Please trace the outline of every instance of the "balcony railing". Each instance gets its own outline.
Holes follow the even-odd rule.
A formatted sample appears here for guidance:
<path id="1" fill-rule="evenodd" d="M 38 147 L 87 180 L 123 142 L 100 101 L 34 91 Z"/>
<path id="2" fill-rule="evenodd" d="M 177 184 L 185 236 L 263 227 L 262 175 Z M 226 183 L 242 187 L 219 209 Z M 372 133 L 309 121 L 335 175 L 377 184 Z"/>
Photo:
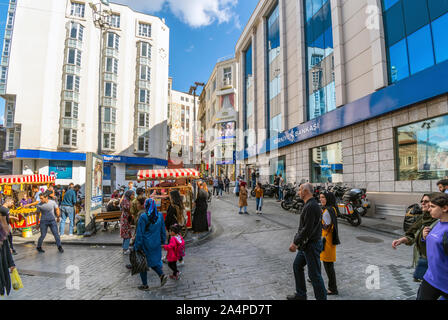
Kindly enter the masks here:
<path id="1" fill-rule="evenodd" d="M 77 129 L 78 127 L 78 121 L 77 119 L 69 118 L 63 118 L 62 121 L 62 127 L 65 129 Z"/>
<path id="2" fill-rule="evenodd" d="M 140 57 L 138 62 L 139 62 L 140 65 L 143 65 L 150 66 L 151 62 L 151 60 L 149 58 L 145 57 Z"/>
<path id="3" fill-rule="evenodd" d="M 73 74 L 79 76 L 81 75 L 81 69 L 80 67 L 75 65 L 71 65 L 67 64 L 66 66 L 65 64 L 65 73 L 68 74 Z"/>
<path id="4" fill-rule="evenodd" d="M 102 129 L 103 133 L 115 133 L 116 131 L 116 124 L 108 123 L 102 123 Z"/>
<path id="5" fill-rule="evenodd" d="M 63 93 L 64 100 L 66 101 L 79 103 L 79 93 L 72 91 L 68 91 L 64 90 Z"/>
<path id="6" fill-rule="evenodd" d="M 102 106 L 107 107 L 117 107 L 117 99 L 108 97 L 103 97 L 102 100 Z"/>
<path id="7" fill-rule="evenodd" d="M 77 49 L 82 50 L 82 42 L 76 39 L 74 39 L 68 38 L 66 42 L 66 46 L 70 48 L 74 48 Z"/>
<path id="8" fill-rule="evenodd" d="M 104 50 L 104 55 L 108 57 L 112 57 L 114 58 L 119 59 L 119 51 L 117 49 L 109 48 L 106 47 Z"/>
<path id="9" fill-rule="evenodd" d="M 150 105 L 146 104 L 139 103 L 138 106 L 138 110 L 139 112 L 143 112 L 150 113 Z"/>
<path id="10" fill-rule="evenodd" d="M 138 129 L 137 127 L 137 135 L 140 137 L 149 137 L 149 130 L 151 129 L 147 128 L 143 128 L 139 127 Z"/>
<path id="11" fill-rule="evenodd" d="M 118 76 L 115 74 L 114 73 L 104 72 L 104 77 L 103 75 L 104 81 L 105 81 L 117 83 L 118 81 Z"/>
<path id="12" fill-rule="evenodd" d="M 151 85 L 150 81 L 140 80 L 139 79 L 138 86 L 139 84 L 139 89 L 145 89 L 149 90 L 151 89 Z"/>

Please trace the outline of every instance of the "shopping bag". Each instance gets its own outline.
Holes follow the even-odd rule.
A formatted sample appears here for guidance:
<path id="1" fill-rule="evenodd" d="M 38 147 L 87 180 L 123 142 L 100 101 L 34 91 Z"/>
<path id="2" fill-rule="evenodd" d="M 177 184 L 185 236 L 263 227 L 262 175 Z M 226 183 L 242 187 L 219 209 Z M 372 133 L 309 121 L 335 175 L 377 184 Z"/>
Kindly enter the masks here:
<path id="1" fill-rule="evenodd" d="M 15 267 L 11 274 L 11 282 L 13 289 L 17 291 L 18 290 L 22 288 L 23 288 L 23 284 L 18 272 L 16 268 Z"/>
<path id="2" fill-rule="evenodd" d="M 145 253 L 141 251 L 137 251 L 133 249 L 131 249 L 130 256 L 130 263 L 132 267 L 131 270 L 131 274 L 134 275 L 140 273 L 145 272 L 148 270 L 147 261 Z"/>

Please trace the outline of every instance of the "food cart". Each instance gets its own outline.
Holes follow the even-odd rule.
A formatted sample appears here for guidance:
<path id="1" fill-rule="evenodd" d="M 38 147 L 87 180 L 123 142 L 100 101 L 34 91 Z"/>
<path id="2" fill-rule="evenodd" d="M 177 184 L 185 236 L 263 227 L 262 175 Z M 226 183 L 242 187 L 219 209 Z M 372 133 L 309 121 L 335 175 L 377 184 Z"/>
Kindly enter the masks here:
<path id="1" fill-rule="evenodd" d="M 16 217 L 20 220 L 11 223 L 11 227 L 14 229 L 20 229 L 24 238 L 32 237 L 32 228 L 37 228 L 40 223 L 40 214 L 38 215 L 36 208 L 23 208 L 20 204 L 20 200 L 18 196 L 18 192 L 27 192 L 30 196 L 32 186 L 45 186 L 48 188 L 50 185 L 55 184 L 55 177 L 51 176 L 36 174 L 38 175 L 22 175 L 0 176 L 0 187 L 4 196 L 11 196 L 14 200 L 14 207 L 10 211 L 10 216 Z"/>
<path id="2" fill-rule="evenodd" d="M 200 175 L 198 171 L 193 169 L 166 169 L 162 170 L 140 170 L 137 176 L 138 182 L 144 181 L 145 183 L 146 196 L 154 199 L 157 205 L 158 211 L 162 213 L 166 220 L 167 211 L 170 205 L 169 193 L 173 190 L 178 190 L 183 198 L 186 215 L 186 227 L 181 234 L 185 237 L 186 230 L 192 228 L 192 211 L 194 199 L 193 192 L 193 181 L 200 179 Z M 155 185 L 157 181 L 159 183 Z"/>

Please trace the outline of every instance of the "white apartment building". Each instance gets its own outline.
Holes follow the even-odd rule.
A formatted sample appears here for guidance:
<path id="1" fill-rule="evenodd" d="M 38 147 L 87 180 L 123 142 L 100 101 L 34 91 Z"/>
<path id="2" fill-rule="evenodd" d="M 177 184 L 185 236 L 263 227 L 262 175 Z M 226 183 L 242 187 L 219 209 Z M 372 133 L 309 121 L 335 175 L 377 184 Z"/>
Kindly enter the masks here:
<path id="1" fill-rule="evenodd" d="M 235 154 L 236 148 L 236 129 L 238 125 L 238 77 L 236 76 L 238 72 L 238 64 L 234 58 L 226 59 L 219 59 L 215 66 L 201 96 L 202 100 L 202 105 L 199 118 L 203 124 L 202 130 L 203 134 L 202 138 L 204 145 L 202 152 L 202 173 L 207 175 L 225 175 L 234 180 L 237 171 Z"/>
<path id="2" fill-rule="evenodd" d="M 193 149 L 194 139 L 194 127 L 195 117 L 197 117 L 197 111 L 196 111 L 199 105 L 199 97 L 196 97 L 196 103 L 194 95 L 174 90 L 172 90 L 172 78 L 170 78 L 168 114 L 169 138 L 171 145 L 170 159 L 175 163 L 183 162 L 185 168 L 194 167 Z"/>
<path id="3" fill-rule="evenodd" d="M 102 0 L 11 0 L 4 46 L 0 84 L 0 94 L 6 101 L 7 150 L 5 157 L 13 161 L 13 174 L 21 174 L 26 166 L 42 174 L 57 174 L 57 183 L 64 184 L 71 182 L 83 184 L 85 180 L 85 161 L 86 151 L 102 154 L 105 162 L 104 183 L 113 187 L 136 179 L 136 173 L 139 168 L 167 167 L 167 129 L 169 37 L 169 29 L 163 20 L 157 17 L 137 12 L 126 6 Z"/>

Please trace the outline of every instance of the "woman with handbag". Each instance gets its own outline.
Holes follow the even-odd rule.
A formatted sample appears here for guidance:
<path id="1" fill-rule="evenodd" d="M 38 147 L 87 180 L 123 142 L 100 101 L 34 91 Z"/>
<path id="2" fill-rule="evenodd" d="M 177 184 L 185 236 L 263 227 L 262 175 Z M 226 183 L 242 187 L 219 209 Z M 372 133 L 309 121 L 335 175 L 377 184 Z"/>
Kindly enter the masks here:
<path id="1" fill-rule="evenodd" d="M 329 280 L 327 295 L 338 295 L 336 276 L 334 268 L 334 262 L 336 262 L 336 246 L 340 244 L 338 233 L 337 212 L 336 198 L 332 192 L 322 192 L 320 195 L 320 201 L 322 205 L 322 234 L 323 250 L 320 256 L 320 260 L 322 261 Z"/>
<path id="2" fill-rule="evenodd" d="M 162 245 L 164 245 L 166 241 L 166 233 L 164 219 L 162 214 L 158 212 L 156 202 L 152 199 L 147 199 L 145 203 L 145 212 L 141 214 L 137 226 L 136 239 L 135 237 L 134 250 L 137 252 L 142 252 L 146 255 L 147 266 L 157 273 L 161 282 L 161 286 L 165 285 L 168 278 L 163 272 L 162 253 Z M 139 290 L 145 291 L 149 290 L 147 275 L 147 271 L 145 271 L 140 273 L 142 282 L 142 286 L 138 287 Z"/>

